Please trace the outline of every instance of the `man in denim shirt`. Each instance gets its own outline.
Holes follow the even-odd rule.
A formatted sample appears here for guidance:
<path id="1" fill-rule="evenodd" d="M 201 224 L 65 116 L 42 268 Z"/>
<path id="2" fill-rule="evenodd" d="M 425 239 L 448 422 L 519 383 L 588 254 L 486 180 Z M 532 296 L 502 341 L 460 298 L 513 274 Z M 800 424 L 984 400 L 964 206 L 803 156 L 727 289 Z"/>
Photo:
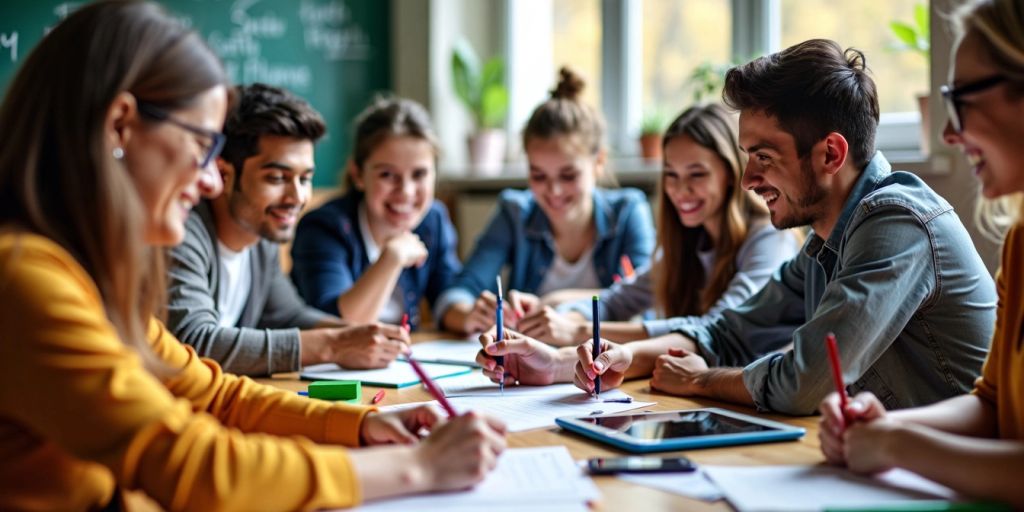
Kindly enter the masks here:
<path id="1" fill-rule="evenodd" d="M 680 318 L 675 334 L 625 345 L 608 343 L 608 349 L 593 363 L 589 341 L 578 348 L 574 376 L 578 387 L 593 390 L 593 377 L 600 372 L 604 389 L 618 385 L 623 379 L 653 374 L 652 387 L 674 394 L 709 397 L 791 414 L 811 414 L 833 385 L 824 339 L 828 332 L 835 333 L 848 392 L 871 391 L 890 409 L 926 404 L 969 391 L 985 357 L 994 324 L 995 292 L 993 282 L 952 207 L 912 173 L 892 172 L 886 159 L 873 148 L 879 112 L 876 93 L 859 51 L 842 49 L 832 41 L 811 40 L 731 70 L 726 77 L 725 100 L 740 111 L 740 146 L 751 155 L 742 183 L 767 201 L 776 228 L 810 225 L 813 230 L 799 256 L 785 263 L 761 291 L 741 305 L 710 319 Z M 535 346 L 527 340 L 516 340 L 487 353 L 528 353 L 532 363 L 547 358 L 552 374 L 564 380 L 566 353 L 527 351 Z"/>

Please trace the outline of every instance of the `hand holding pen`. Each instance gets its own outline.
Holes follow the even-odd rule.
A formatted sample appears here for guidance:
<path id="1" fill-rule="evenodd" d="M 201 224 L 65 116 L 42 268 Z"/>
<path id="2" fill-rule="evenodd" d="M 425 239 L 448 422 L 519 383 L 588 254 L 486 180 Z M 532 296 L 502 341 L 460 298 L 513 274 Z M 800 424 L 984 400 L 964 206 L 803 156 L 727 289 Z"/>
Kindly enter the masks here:
<path id="1" fill-rule="evenodd" d="M 880 401 L 872 393 L 861 393 L 851 400 L 847 397 L 836 338 L 830 332 L 826 337 L 825 343 L 836 391 L 828 395 L 820 404 L 821 419 L 819 421 L 819 438 L 821 449 L 828 462 L 837 465 L 846 465 L 844 442 L 847 430 L 856 422 L 869 422 L 884 418 L 886 411 Z"/>

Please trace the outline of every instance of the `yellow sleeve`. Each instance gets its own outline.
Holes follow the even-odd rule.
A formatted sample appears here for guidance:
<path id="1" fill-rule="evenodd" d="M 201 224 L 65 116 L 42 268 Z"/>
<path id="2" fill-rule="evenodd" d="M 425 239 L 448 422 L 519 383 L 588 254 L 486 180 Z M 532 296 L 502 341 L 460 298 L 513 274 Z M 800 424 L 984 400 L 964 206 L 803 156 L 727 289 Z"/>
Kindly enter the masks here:
<path id="1" fill-rule="evenodd" d="M 1000 265 L 995 277 L 997 293 L 997 312 L 996 323 L 991 344 L 980 375 L 975 382 L 974 393 L 995 408 L 997 403 L 999 375 L 1002 364 L 1000 355 L 1006 347 L 1008 337 L 1013 340 L 1017 340 L 1017 334 L 1008 332 L 1009 326 L 1013 324 L 1011 318 L 1015 309 L 1020 307 L 1021 291 L 1012 289 L 1009 285 L 1015 279 L 1020 263 L 1016 261 L 1022 256 L 1015 248 L 1024 241 L 1018 227 L 1014 227 L 1007 233 L 1002 250 Z"/>
<path id="2" fill-rule="evenodd" d="M 192 347 L 182 344 L 159 322 L 153 319 L 149 327 L 149 335 L 154 351 L 176 372 L 164 381 L 166 388 L 175 396 L 189 400 L 193 410 L 207 412 L 218 418 L 225 425 L 246 432 L 255 432 L 282 435 L 301 435 L 315 442 L 356 446 L 360 444 L 359 427 L 365 414 L 377 408 L 346 404 L 335 404 L 301 397 L 294 393 L 260 384 L 248 378 L 224 373 L 216 361 L 198 357 Z"/>
<path id="3" fill-rule="evenodd" d="M 352 441 L 351 418 L 359 414 L 354 411 L 325 412 L 324 406 L 310 406 L 241 379 L 225 377 L 214 365 L 200 361 L 189 350 L 171 345 L 172 337 L 160 333 L 153 346 L 170 366 L 182 369 L 164 385 L 143 367 L 139 355 L 121 342 L 107 319 L 93 281 L 65 251 L 47 240 L 25 234 L 13 244 L 7 236 L 0 247 L 0 415 L 81 460 L 92 461 L 107 467 L 122 488 L 142 490 L 170 510 L 238 509 L 285 510 L 352 506 L 361 500 L 357 478 L 344 448 L 318 445 L 301 436 L 286 438 L 242 432 L 263 429 L 280 433 L 290 429 L 311 439 L 331 439 L 334 422 L 338 422 L 338 439 Z M 290 423 L 310 421 L 312 427 Z"/>

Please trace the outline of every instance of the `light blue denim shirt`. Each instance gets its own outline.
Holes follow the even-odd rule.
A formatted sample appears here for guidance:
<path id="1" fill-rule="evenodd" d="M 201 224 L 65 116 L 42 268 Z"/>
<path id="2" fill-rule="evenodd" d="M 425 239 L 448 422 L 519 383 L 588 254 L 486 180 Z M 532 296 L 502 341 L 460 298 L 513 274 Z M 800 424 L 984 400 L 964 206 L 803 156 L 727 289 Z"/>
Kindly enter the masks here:
<path id="1" fill-rule="evenodd" d="M 509 273 L 504 285 L 507 290 L 514 289 L 534 294 L 552 263 L 555 252 L 554 240 L 549 221 L 529 190 L 508 190 L 500 194 L 495 213 L 476 243 L 473 252 L 450 288 L 441 295 L 435 307 L 440 319 L 452 304 L 472 303 L 483 290 L 496 291 L 495 277 L 508 265 Z M 637 268 L 648 265 L 654 244 L 654 229 L 649 205 L 646 196 L 636 188 L 608 189 L 595 188 L 593 195 L 593 211 L 596 234 L 593 251 L 593 266 L 602 287 L 609 287 L 613 282 L 613 276 L 619 272 L 619 262 L 622 255 L 628 255 Z"/>
<path id="2" fill-rule="evenodd" d="M 798 236 L 789 230 L 778 231 L 765 219 L 753 224 L 748 235 L 735 255 L 735 272 L 726 289 L 704 316 L 713 317 L 725 309 L 737 306 L 761 289 L 780 265 L 798 253 L 800 246 Z M 654 292 L 650 266 L 638 269 L 635 279 L 623 281 L 601 291 L 599 312 L 602 321 L 625 321 L 638 314 L 644 313 L 654 305 Z M 645 319 L 643 323 L 648 337 L 654 337 L 664 335 L 689 322 L 685 317 Z M 588 320 L 592 319 L 592 305 L 589 299 L 559 305 L 556 309 L 561 312 L 577 312 Z M 714 249 L 699 252 L 699 259 L 706 276 L 712 274 L 715 254 Z"/>
<path id="3" fill-rule="evenodd" d="M 881 153 L 876 154 L 853 187 L 837 223 L 827 241 L 812 233 L 800 254 L 783 265 L 762 290 L 741 305 L 710 321 L 695 320 L 678 331 L 696 340 L 701 353 L 711 366 L 744 366 L 743 381 L 758 408 L 799 415 L 812 414 L 823 397 L 834 388 L 824 341 L 826 333 L 836 333 L 846 389 L 852 394 L 865 390 L 874 393 L 888 409 L 919 406 L 968 392 L 981 369 L 994 328 L 996 297 L 994 284 L 953 208 L 914 174 L 893 171 Z"/>

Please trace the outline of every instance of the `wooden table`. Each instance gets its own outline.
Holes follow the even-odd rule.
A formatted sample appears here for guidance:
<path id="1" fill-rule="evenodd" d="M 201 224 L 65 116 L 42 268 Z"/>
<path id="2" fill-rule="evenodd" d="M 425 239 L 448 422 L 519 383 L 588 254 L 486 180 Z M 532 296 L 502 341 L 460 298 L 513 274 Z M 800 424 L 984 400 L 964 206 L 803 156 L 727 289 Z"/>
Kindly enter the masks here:
<path id="1" fill-rule="evenodd" d="M 735 447 L 695 450 L 683 452 L 665 452 L 660 455 L 669 456 L 683 454 L 700 464 L 735 465 L 801 464 L 815 464 L 824 461 L 819 449 L 817 437 L 817 417 L 793 417 L 767 414 L 761 417 L 805 428 L 808 433 L 798 441 L 750 445 Z M 711 504 L 629 483 L 610 476 L 593 478 L 603 495 L 596 510 L 731 510 L 724 502 Z M 567 432 L 553 426 L 551 428 L 512 433 L 508 437 L 509 447 L 526 447 L 560 445 L 566 446 L 575 460 L 601 456 L 622 456 L 625 452 Z M 647 379 L 627 382 L 621 389 L 639 401 L 658 402 L 653 406 L 641 410 L 669 410 L 713 406 L 756 415 L 755 411 L 749 408 L 709 400 L 680 398 L 651 390 Z M 388 388 L 386 397 L 379 406 L 431 400 L 429 395 L 420 385 L 397 390 Z M 308 382 L 300 381 L 296 372 L 257 380 L 263 383 L 294 391 L 306 389 Z M 363 389 L 363 399 L 367 404 L 379 388 L 367 386 Z M 430 335 L 415 335 L 414 341 L 431 339 Z"/>

